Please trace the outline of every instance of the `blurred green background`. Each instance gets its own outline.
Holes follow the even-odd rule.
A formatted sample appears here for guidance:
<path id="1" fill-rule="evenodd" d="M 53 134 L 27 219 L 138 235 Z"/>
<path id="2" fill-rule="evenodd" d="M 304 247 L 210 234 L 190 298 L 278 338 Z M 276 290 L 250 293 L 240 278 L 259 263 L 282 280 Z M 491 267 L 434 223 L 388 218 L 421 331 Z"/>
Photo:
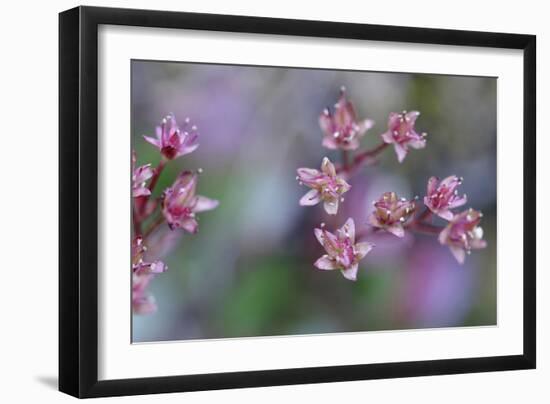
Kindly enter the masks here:
<path id="1" fill-rule="evenodd" d="M 133 315 L 133 342 L 441 327 L 495 325 L 496 321 L 496 78 L 437 75 L 340 71 L 144 61 L 132 61 L 132 147 L 138 152 L 138 164 L 158 163 L 159 152 L 141 138 L 143 134 L 151 135 L 164 115 L 174 113 L 179 122 L 188 117 L 200 130 L 200 146 L 195 152 L 171 162 L 161 176 L 155 195 L 170 185 L 180 170 L 202 168 L 197 193 L 220 200 L 219 208 L 200 215 L 200 233 L 193 235 L 169 231 L 166 226 L 152 236 L 149 256 L 163 259 L 169 266 L 169 271 L 156 277 L 150 288 L 156 299 L 159 311 L 149 316 Z M 313 228 L 325 221 L 329 230 L 343 224 L 347 217 L 354 217 L 358 229 L 364 228 L 374 200 L 384 191 L 394 191 L 405 197 L 424 196 L 427 179 L 433 175 L 442 178 L 452 173 L 465 178 L 461 190 L 469 195 L 468 205 L 484 212 L 482 224 L 489 248 L 473 252 L 460 267 L 446 247 L 439 245 L 435 237 L 413 235 L 402 240 L 390 235 L 375 236 L 376 249 L 361 262 L 357 283 L 345 280 L 338 271 L 317 271 L 312 263 L 325 252 L 313 236 Z M 378 145 L 390 111 L 418 110 L 417 131 L 429 133 L 426 149 L 412 150 L 400 166 L 391 147 L 386 150 L 377 165 L 366 167 L 349 182 L 353 185 L 336 218 L 330 220 L 320 206 L 306 208 L 298 205 L 299 198 L 308 190 L 295 181 L 297 167 L 318 167 L 325 155 L 338 162 L 339 154 L 322 148 L 318 116 L 325 107 L 335 104 L 340 86 L 345 86 L 360 118 L 373 118 L 377 123 L 362 140 L 365 147 Z"/>

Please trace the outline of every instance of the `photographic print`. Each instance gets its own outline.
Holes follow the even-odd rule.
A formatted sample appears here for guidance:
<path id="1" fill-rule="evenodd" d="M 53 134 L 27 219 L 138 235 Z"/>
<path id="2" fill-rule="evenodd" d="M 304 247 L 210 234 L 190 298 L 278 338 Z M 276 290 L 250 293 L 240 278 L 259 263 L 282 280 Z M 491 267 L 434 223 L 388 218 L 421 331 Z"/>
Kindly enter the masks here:
<path id="1" fill-rule="evenodd" d="M 142 342 L 405 330 L 448 327 L 493 326 L 497 324 L 496 217 L 496 118 L 497 78 L 485 77 L 211 64 L 163 61 L 131 60 L 132 148 L 127 154 L 132 161 L 131 195 L 132 217 L 131 274 L 132 342 Z"/>

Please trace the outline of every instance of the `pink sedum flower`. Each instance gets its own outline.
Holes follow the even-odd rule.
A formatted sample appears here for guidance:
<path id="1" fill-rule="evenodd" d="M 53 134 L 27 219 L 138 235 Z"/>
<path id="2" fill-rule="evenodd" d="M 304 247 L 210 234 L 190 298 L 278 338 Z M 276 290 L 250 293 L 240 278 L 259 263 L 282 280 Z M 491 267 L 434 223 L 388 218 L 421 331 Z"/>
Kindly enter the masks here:
<path id="1" fill-rule="evenodd" d="M 314 264 L 318 269 L 325 270 L 340 270 L 345 278 L 356 281 L 359 262 L 362 259 L 370 252 L 374 245 L 368 242 L 355 243 L 355 225 L 353 219 L 349 218 L 343 226 L 334 234 L 326 230 L 317 228 L 314 231 L 316 237 L 319 242 L 325 249 L 327 253 L 317 260 Z"/>
<path id="2" fill-rule="evenodd" d="M 408 152 L 409 147 L 416 149 L 420 149 L 424 148 L 426 144 L 426 133 L 418 134 L 415 130 L 415 124 L 417 117 L 421 114 L 417 111 L 412 111 L 408 112 L 404 111 L 400 113 L 391 112 L 388 121 L 388 130 L 380 136 L 386 144 L 393 144 L 398 160 L 401 163 L 405 158 Z"/>
<path id="3" fill-rule="evenodd" d="M 146 164 L 135 169 L 136 157 L 135 151 L 132 155 L 132 196 L 134 197 L 147 196 L 151 194 L 150 190 L 146 186 L 146 181 L 152 177 L 154 173 L 153 169 L 151 168 L 151 164 Z"/>
<path id="4" fill-rule="evenodd" d="M 132 243 L 132 308 L 134 313 L 139 314 L 150 314 L 155 312 L 157 308 L 154 297 L 147 290 L 150 283 L 157 274 L 165 272 L 168 268 L 162 261 L 146 262 L 142 259 L 147 248 L 143 244 L 143 240 L 141 236 L 137 236 Z"/>
<path id="5" fill-rule="evenodd" d="M 380 200 L 374 202 L 374 211 L 369 217 L 369 223 L 373 226 L 377 228 L 383 229 L 393 234 L 398 237 L 404 237 L 405 231 L 403 226 L 415 211 L 415 201 L 409 201 L 404 198 L 399 199 L 395 192 L 386 192 L 378 199 Z"/>
<path id="6" fill-rule="evenodd" d="M 478 225 L 482 217 L 482 213 L 471 208 L 454 216 L 447 226 L 443 229 L 439 235 L 439 242 L 444 245 L 448 246 L 456 259 L 460 264 L 464 263 L 466 253 L 469 254 L 472 249 L 481 249 L 485 248 L 487 244 L 483 237 L 483 230 Z"/>
<path id="7" fill-rule="evenodd" d="M 367 130 L 373 127 L 374 121 L 367 119 L 360 121 L 357 118 L 353 103 L 347 99 L 345 92 L 345 88 L 342 87 L 339 100 L 335 105 L 335 109 L 333 115 L 327 107 L 319 117 L 319 124 L 324 133 L 323 146 L 329 149 L 356 150 L 360 145 L 359 141 L 365 134 Z"/>
<path id="8" fill-rule="evenodd" d="M 174 116 L 171 114 L 164 118 L 156 129 L 156 138 L 144 136 L 145 140 L 158 148 L 164 157 L 169 160 L 191 153 L 199 147 L 198 140 L 198 135 L 196 126 L 189 127 L 189 121 L 188 117 L 185 121 L 184 127 L 180 129 Z"/>
<path id="9" fill-rule="evenodd" d="M 325 211 L 331 215 L 336 215 L 338 210 L 339 202 L 343 200 L 342 195 L 352 188 L 343 178 L 337 176 L 335 167 L 326 156 L 322 162 L 320 171 L 315 169 L 307 168 L 299 168 L 297 171 L 297 180 L 311 189 L 301 198 L 299 202 L 301 206 L 314 206 L 323 200 Z"/>
<path id="10" fill-rule="evenodd" d="M 162 212 L 171 230 L 181 228 L 190 233 L 196 233 L 198 230 L 198 223 L 196 219 L 196 213 L 211 210 L 217 207 L 219 203 L 217 200 L 210 199 L 204 196 L 196 195 L 196 188 L 198 180 L 197 174 L 187 171 L 183 171 L 178 177 L 172 186 L 164 191 L 162 202 Z"/>
<path id="11" fill-rule="evenodd" d="M 440 182 L 437 177 L 431 177 L 428 182 L 427 189 L 427 194 L 424 198 L 425 205 L 435 214 L 447 220 L 452 220 L 454 215 L 451 211 L 451 209 L 464 205 L 467 201 L 467 197 L 465 194 L 459 197 L 457 189 L 462 182 L 462 178 L 453 175 L 448 177 L 447 177 Z"/>

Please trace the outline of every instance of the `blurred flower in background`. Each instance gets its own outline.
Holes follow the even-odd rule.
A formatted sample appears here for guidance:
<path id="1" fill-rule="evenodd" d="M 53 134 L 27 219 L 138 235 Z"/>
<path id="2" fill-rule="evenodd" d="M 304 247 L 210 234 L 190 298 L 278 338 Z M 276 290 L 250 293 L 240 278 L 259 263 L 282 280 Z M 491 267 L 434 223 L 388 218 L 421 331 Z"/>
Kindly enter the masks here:
<path id="1" fill-rule="evenodd" d="M 154 314 L 133 317 L 133 342 L 235 337 L 484 325 L 496 325 L 496 80 L 492 78 L 421 74 L 361 72 L 138 61 L 132 61 L 132 147 L 143 162 L 157 162 L 164 145 L 173 145 L 174 150 L 194 145 L 192 125 L 177 134 L 169 123 L 152 138 L 157 148 L 144 141 L 142 134 L 153 134 L 159 118 L 171 110 L 176 117 L 191 116 L 200 130 L 200 148 L 167 164 L 151 197 L 156 199 L 173 186 L 174 178 L 185 169 L 202 167 L 206 174 L 200 177 L 200 193 L 221 202 L 217 208 L 200 217 L 200 233 L 176 238 L 166 225 L 148 236 L 151 244 L 144 256 L 144 261 L 160 258 L 171 269 L 147 284 L 149 302 L 158 308 Z M 319 272 L 313 264 L 326 252 L 313 233 L 313 228 L 339 229 L 346 218 L 354 218 L 356 235 L 369 230 L 369 218 L 375 211 L 374 201 L 390 190 L 408 201 L 425 195 L 427 179 L 436 174 L 444 178 L 458 173 L 466 178 L 461 190 L 468 195 L 470 206 L 482 211 L 485 247 L 468 257 L 462 267 L 448 250 L 460 228 L 471 242 L 480 234 L 468 223 L 456 223 L 442 246 L 436 237 L 407 234 L 402 239 L 381 230 L 365 238 L 377 246 L 356 264 L 360 274 L 354 283 L 344 278 L 335 271 Z M 318 167 L 324 156 L 334 163 L 341 157 L 342 145 L 374 148 L 383 141 L 389 148 L 357 171 L 336 216 L 327 214 L 322 207 L 304 208 L 297 205 L 305 190 L 295 180 L 298 167 Z M 454 184 L 439 185 L 429 191 L 434 225 L 447 226 L 447 222 L 436 214 L 461 204 L 454 198 Z M 422 111 L 422 119 L 412 112 L 388 116 L 388 111 Z M 415 128 L 415 124 L 430 132 L 429 143 Z M 337 147 L 327 150 L 322 143 L 328 136 Z M 335 95 L 343 84 L 346 88 L 333 108 Z M 409 147 L 425 147 L 421 152 L 407 154 Z"/>

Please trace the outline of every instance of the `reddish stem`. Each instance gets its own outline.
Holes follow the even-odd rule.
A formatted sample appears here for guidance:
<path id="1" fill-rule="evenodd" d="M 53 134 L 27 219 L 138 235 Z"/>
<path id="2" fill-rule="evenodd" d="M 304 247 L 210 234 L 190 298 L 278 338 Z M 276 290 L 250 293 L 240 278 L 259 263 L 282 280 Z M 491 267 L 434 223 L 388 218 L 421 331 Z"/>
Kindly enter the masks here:
<path id="1" fill-rule="evenodd" d="M 164 217 L 161 213 L 161 215 L 157 217 L 157 218 L 144 233 L 143 236 L 144 240 L 146 238 L 164 222 Z"/>
<path id="2" fill-rule="evenodd" d="M 140 218 L 144 215 L 148 201 L 153 192 L 155 187 L 162 172 L 166 164 L 166 160 L 162 156 L 158 166 L 154 170 L 154 172 L 150 182 L 148 188 L 150 192 L 150 195 L 141 197 L 138 206 L 138 210 Z"/>
<path id="3" fill-rule="evenodd" d="M 413 221 L 418 222 L 422 222 L 431 219 L 432 212 L 427 208 Z"/>
<path id="4" fill-rule="evenodd" d="M 138 216 L 136 212 L 135 205 L 134 205 L 132 209 L 132 215 L 134 231 L 134 235 L 137 236 L 141 235 L 141 224 L 139 220 Z"/>
<path id="5" fill-rule="evenodd" d="M 343 173 L 349 176 L 358 169 L 365 163 L 370 159 L 375 157 L 387 148 L 388 144 L 384 142 L 374 148 L 363 151 L 359 153 L 355 156 L 350 164 L 346 164 L 345 160 L 343 166 L 337 168 L 337 172 Z"/>
<path id="6" fill-rule="evenodd" d="M 435 226 L 430 224 L 417 222 L 412 222 L 409 228 L 409 229 L 414 231 L 418 233 L 432 235 L 437 235 L 441 232 L 443 228 L 438 226 Z"/>
<path id="7" fill-rule="evenodd" d="M 166 162 L 166 160 L 162 157 L 159 163 L 159 164 L 154 171 L 154 173 L 152 177 L 148 188 L 152 194 L 154 189 L 161 174 L 165 166 Z"/>
<path id="8" fill-rule="evenodd" d="M 349 167 L 349 163 L 350 153 L 346 150 L 342 150 L 342 155 L 343 167 L 344 171 L 347 171 Z"/>

